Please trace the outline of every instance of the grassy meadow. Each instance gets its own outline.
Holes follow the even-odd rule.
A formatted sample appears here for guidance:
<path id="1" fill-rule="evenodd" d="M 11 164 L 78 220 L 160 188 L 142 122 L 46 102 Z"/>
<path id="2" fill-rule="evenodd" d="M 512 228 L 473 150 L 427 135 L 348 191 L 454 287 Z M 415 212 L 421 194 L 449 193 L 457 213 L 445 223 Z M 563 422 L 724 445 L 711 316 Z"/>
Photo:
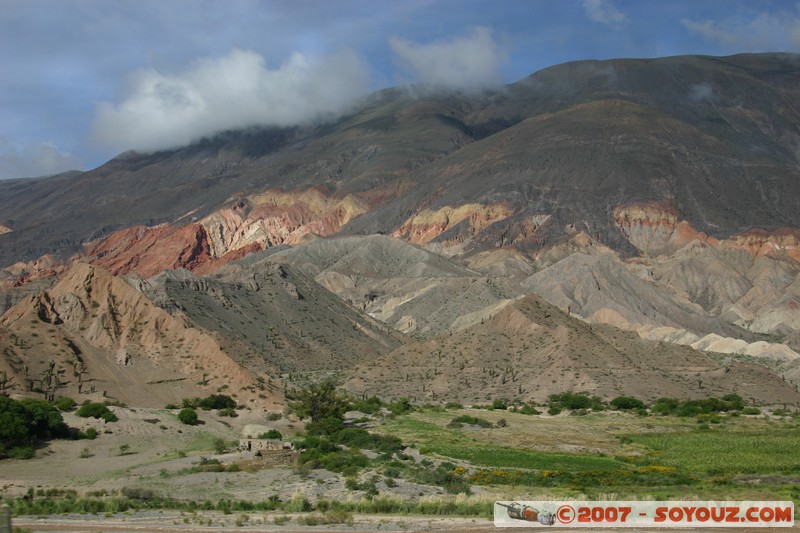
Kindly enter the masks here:
<path id="1" fill-rule="evenodd" d="M 532 416 L 501 410 L 423 410 L 385 421 L 376 431 L 395 435 L 414 445 L 425 455 L 450 461 L 461 467 L 472 483 L 513 494 L 515 490 L 527 493 L 540 489 L 575 495 L 614 494 L 630 498 L 673 497 L 800 499 L 800 422 L 794 417 L 715 416 L 710 424 L 707 417 L 643 416 L 613 412 L 590 413 L 584 416 Z M 493 428 L 449 427 L 449 422 L 462 412 L 492 422 Z"/>

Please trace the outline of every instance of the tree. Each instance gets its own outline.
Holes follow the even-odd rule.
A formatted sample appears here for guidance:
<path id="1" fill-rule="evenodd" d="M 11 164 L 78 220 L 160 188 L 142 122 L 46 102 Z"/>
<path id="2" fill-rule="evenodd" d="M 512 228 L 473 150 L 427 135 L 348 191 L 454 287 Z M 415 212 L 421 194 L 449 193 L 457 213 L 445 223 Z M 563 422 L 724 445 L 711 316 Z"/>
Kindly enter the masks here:
<path id="1" fill-rule="evenodd" d="M 291 404 L 292 409 L 302 418 L 309 418 L 313 421 L 321 421 L 328 418 L 342 418 L 349 406 L 347 399 L 336 391 L 336 385 L 330 380 L 319 383 L 313 384 L 297 394 L 297 400 Z"/>
<path id="2" fill-rule="evenodd" d="M 31 438 L 30 425 L 30 416 L 26 409 L 18 402 L 12 399 L 0 396 L 0 453 L 15 446 L 28 443 Z"/>
<path id="3" fill-rule="evenodd" d="M 19 401 L 28 413 L 31 426 L 30 427 L 31 434 L 36 437 L 45 439 L 50 438 L 64 437 L 68 435 L 69 431 L 68 427 L 64 422 L 61 414 L 57 408 L 52 404 L 44 400 L 32 398 L 26 398 Z"/>
<path id="4" fill-rule="evenodd" d="M 313 434 L 334 434 L 343 428 L 344 414 L 349 407 L 349 403 L 345 396 L 337 392 L 335 384 L 330 380 L 319 383 L 313 384 L 297 394 L 296 401 L 291 404 L 292 409 L 302 418 L 311 418 L 311 423 L 307 425 L 307 430 Z"/>
<path id="5" fill-rule="evenodd" d="M 195 410 L 191 408 L 183 408 L 178 414 L 178 420 L 183 423 L 187 425 L 196 425 L 198 421 L 198 416 Z"/>
<path id="6" fill-rule="evenodd" d="M 18 401 L 5 397 L 0 397 L 0 458 L 7 453 L 20 458 L 28 458 L 33 456 L 33 446 L 37 440 L 68 436 L 69 429 L 63 421 L 61 414 L 52 404 L 43 400 L 28 398 Z"/>

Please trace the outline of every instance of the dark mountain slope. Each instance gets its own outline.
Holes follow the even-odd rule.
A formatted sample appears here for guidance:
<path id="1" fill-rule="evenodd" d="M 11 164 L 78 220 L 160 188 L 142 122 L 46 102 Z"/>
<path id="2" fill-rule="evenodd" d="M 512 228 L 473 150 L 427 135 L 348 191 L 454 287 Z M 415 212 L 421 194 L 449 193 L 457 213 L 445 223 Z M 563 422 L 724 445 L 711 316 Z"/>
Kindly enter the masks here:
<path id="1" fill-rule="evenodd" d="M 425 88 L 384 90 L 362 101 L 350 114 L 333 123 L 311 127 L 228 132 L 184 148 L 147 155 L 127 153 L 92 171 L 43 179 L 0 182 L 0 220 L 15 231 L 0 235 L 0 265 L 50 252 L 72 253 L 81 243 L 127 226 L 177 221 L 178 225 L 208 214 L 235 197 L 277 188 L 289 191 L 319 186 L 332 196 L 355 194 L 376 210 L 349 223 L 348 233 L 394 232 L 422 207 L 498 202 L 510 205 L 514 211 L 503 224 L 453 230 L 461 241 L 479 234 L 474 246 L 490 246 L 506 233 L 522 233 L 521 240 L 534 248 L 560 239 L 567 226 L 583 227 L 615 248 L 635 253 L 613 227 L 612 210 L 620 204 L 638 201 L 667 202 L 698 229 L 722 237 L 752 226 L 800 226 L 800 134 L 796 125 L 800 120 L 800 61 L 796 55 L 762 54 L 720 58 L 692 56 L 571 63 L 548 68 L 501 90 L 477 95 L 435 92 Z M 531 213 L 547 213 L 555 218 L 533 238 L 521 228 Z"/>
<path id="2" fill-rule="evenodd" d="M 400 89 L 374 95 L 360 106 L 357 112 L 332 124 L 301 128 L 279 129 L 272 128 L 227 132 L 183 148 L 151 154 L 125 153 L 89 173 L 70 173 L 45 179 L 0 181 L 0 220 L 15 231 L 0 235 L 0 266 L 22 259 L 29 260 L 46 253 L 73 253 L 82 242 L 106 235 L 115 230 L 140 224 L 149 225 L 165 222 L 186 223 L 205 216 L 238 195 L 247 195 L 274 188 L 293 190 L 322 185 L 330 194 L 365 193 L 367 200 L 380 203 L 384 196 L 392 197 L 408 185 L 396 184 L 384 192 L 380 189 L 409 175 L 412 169 L 457 148 L 461 143 L 472 142 L 462 123 L 448 118 L 460 104 L 460 97 L 449 95 L 420 100 Z"/>
<path id="3" fill-rule="evenodd" d="M 569 64 L 548 69 L 509 87 L 467 120 L 484 115 L 516 124 L 419 169 L 414 200 L 430 210 L 472 202 L 510 204 L 517 216 L 486 230 L 491 237 L 477 242 L 496 243 L 500 234 L 513 233 L 521 215 L 551 214 L 556 218 L 545 232 L 527 240 L 534 246 L 549 243 L 566 233 L 562 225 L 581 228 L 618 249 L 632 251 L 614 227 L 612 212 L 616 206 L 639 202 L 666 202 L 698 229 L 722 238 L 752 226 L 774 227 L 800 225 L 800 136 L 796 124 L 800 121 L 799 90 L 800 64 L 796 56 L 767 55 L 724 58 L 682 57 L 653 60 L 626 60 Z M 352 223 L 353 230 L 375 227 L 375 220 L 385 221 L 384 231 L 393 229 L 403 197 L 383 210 L 373 212 Z"/>

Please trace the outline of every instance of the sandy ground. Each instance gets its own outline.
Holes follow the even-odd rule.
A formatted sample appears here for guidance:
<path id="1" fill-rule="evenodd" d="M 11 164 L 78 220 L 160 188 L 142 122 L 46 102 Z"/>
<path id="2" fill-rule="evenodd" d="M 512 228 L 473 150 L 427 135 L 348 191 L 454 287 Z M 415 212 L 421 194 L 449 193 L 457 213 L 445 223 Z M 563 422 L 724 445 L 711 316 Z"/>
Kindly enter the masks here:
<path id="1" fill-rule="evenodd" d="M 89 517 L 81 515 L 39 518 L 33 517 L 22 517 L 14 520 L 14 527 L 28 528 L 33 532 L 85 533 L 114 532 L 173 532 L 178 533 L 248 531 L 287 533 L 318 531 L 353 531 L 358 533 L 408 531 L 445 531 L 455 533 L 477 533 L 529 531 L 533 529 L 548 530 L 546 526 L 527 528 L 496 528 L 491 521 L 479 519 L 423 517 L 419 516 L 399 517 L 393 516 L 355 515 L 353 525 L 301 526 L 296 522 L 297 516 L 287 524 L 279 526 L 272 522 L 274 515 L 257 513 L 248 515 L 248 522 L 237 526 L 236 516 L 210 512 L 199 515 L 193 515 L 170 512 L 157 513 L 151 512 L 132 513 L 107 517 Z M 764 531 L 764 528 L 707 528 L 703 530 L 688 528 L 651 529 L 627 528 L 598 529 L 594 531 L 616 532 L 707 531 L 718 533 L 743 533 L 749 531 Z M 587 528 L 556 527 L 557 531 L 569 533 L 586 532 Z M 781 528 L 777 531 L 800 531 L 800 525 L 792 528 Z"/>

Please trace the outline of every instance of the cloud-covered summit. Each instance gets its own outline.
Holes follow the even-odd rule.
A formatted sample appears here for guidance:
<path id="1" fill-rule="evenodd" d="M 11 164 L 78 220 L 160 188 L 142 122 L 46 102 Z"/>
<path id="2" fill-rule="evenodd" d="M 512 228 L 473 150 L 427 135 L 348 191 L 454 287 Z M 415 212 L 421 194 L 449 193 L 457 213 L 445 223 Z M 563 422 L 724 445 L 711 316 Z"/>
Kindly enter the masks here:
<path id="1" fill-rule="evenodd" d="M 410 80 L 442 86 L 465 88 L 481 88 L 499 85 L 502 81 L 500 74 L 500 68 L 507 59 L 507 52 L 495 41 L 489 28 L 479 27 L 465 36 L 423 44 L 395 37 L 390 38 L 390 46 L 395 54 L 404 77 L 404 82 Z"/>
<path id="2" fill-rule="evenodd" d="M 254 51 L 234 49 L 225 57 L 200 59 L 181 72 L 165 73 L 153 69 L 140 71 L 132 76 L 127 96 L 118 105 L 103 101 L 97 107 L 92 131 L 98 140 L 119 150 L 133 149 L 147 151 L 180 146 L 219 131 L 258 125 L 286 126 L 306 123 L 341 113 L 355 98 L 367 92 L 369 77 L 367 67 L 355 53 L 345 52 L 325 57 L 314 57 L 295 52 L 281 67 L 269 68 L 264 57 Z"/>
<path id="3" fill-rule="evenodd" d="M 334 117 L 346 109 L 353 101 L 367 92 L 370 80 L 369 67 L 356 53 L 347 51 L 321 58 L 295 52 L 283 65 L 271 68 L 261 54 L 251 50 L 235 49 L 223 57 L 199 59 L 179 72 L 162 72 L 155 69 L 141 70 L 131 76 L 127 93 L 120 103 L 101 102 L 96 109 L 92 131 L 99 142 L 119 150 L 151 151 L 184 145 L 220 131 L 255 126 L 292 126 Z M 502 81 L 499 70 L 507 54 L 495 41 L 490 30 L 481 27 L 464 36 L 427 44 L 421 44 L 393 37 L 389 44 L 403 70 L 403 81 L 469 89 L 499 85 Z"/>
<path id="4" fill-rule="evenodd" d="M 98 166 L 124 149 L 148 150 L 180 145 L 220 129 L 300 122 L 341 110 L 345 103 L 368 92 L 410 82 L 469 89 L 514 82 L 546 67 L 574 60 L 702 54 L 720 56 L 745 52 L 800 52 L 800 3 L 796 0 L 671 0 L 667 2 L 639 2 L 627 0 L 580 0 L 575 2 L 462 0 L 413 0 L 408 2 L 231 0 L 193 2 L 191 10 L 181 1 L 139 0 L 0 0 L 0 136 L 12 143 L 0 151 L 0 179 L 37 173 Z"/>

